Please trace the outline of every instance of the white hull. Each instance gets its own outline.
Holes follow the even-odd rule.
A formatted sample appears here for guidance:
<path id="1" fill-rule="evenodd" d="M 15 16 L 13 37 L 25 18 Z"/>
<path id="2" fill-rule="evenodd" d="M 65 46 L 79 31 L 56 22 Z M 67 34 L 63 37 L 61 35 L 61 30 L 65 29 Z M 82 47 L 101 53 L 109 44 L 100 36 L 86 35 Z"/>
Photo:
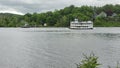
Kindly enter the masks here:
<path id="1" fill-rule="evenodd" d="M 78 19 L 75 19 L 75 21 L 72 21 L 70 24 L 70 29 L 93 29 L 93 22 L 91 21 L 85 21 L 79 22 Z"/>

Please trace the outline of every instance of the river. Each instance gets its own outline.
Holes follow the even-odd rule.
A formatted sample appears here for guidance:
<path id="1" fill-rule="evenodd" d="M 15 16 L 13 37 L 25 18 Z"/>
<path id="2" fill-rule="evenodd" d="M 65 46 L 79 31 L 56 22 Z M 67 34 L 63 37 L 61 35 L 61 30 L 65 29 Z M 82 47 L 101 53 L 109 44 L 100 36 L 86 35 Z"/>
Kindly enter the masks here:
<path id="1" fill-rule="evenodd" d="M 102 27 L 98 27 L 91 30 L 71 30 L 67 28 L 0 28 L 0 68 L 76 68 L 76 63 L 80 63 L 80 62 L 83 58 L 83 53 L 88 55 L 92 52 L 94 52 L 96 56 L 100 57 L 98 62 L 103 65 L 100 65 L 100 68 L 105 68 L 109 65 L 112 67 L 116 66 L 118 61 L 120 61 L 120 28 L 114 27 L 107 27 L 109 28 Z"/>

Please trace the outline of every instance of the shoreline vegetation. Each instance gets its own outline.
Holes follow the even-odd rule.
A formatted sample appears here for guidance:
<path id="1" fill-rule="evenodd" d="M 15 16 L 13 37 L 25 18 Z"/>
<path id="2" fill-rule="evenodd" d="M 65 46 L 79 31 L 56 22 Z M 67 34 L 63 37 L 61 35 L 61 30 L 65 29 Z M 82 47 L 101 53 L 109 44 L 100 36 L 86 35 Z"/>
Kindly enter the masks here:
<path id="1" fill-rule="evenodd" d="M 98 62 L 98 57 L 94 55 L 96 54 L 92 53 L 89 55 L 83 54 L 83 60 L 82 58 L 81 63 L 77 64 L 76 63 L 77 68 L 101 68 L 98 66 L 102 66 L 103 65 Z M 119 68 L 120 68 L 119 66 L 119 62 L 117 62 L 116 66 L 114 68 Z M 106 68 L 112 68 L 114 67 L 112 67 L 108 65 L 108 67 Z"/>
<path id="2" fill-rule="evenodd" d="M 109 4 L 99 7 L 93 6 L 85 6 L 77 7 L 73 5 L 68 6 L 63 9 L 51 11 L 46 12 L 42 13 L 27 13 L 24 15 L 19 15 L 7 13 L 0 13 L 0 27 L 24 27 L 25 25 L 29 27 L 69 27 L 70 25 L 70 21 L 72 21 L 76 18 L 80 20 L 78 21 L 87 21 L 89 20 L 94 22 L 94 27 L 120 27 L 120 5 L 118 4 L 115 5 Z"/>

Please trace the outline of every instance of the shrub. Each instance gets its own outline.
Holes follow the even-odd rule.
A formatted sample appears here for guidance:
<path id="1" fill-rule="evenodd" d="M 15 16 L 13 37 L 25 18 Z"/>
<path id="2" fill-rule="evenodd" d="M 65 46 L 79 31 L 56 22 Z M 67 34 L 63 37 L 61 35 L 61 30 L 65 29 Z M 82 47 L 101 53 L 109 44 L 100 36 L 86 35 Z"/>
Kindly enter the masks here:
<path id="1" fill-rule="evenodd" d="M 97 68 L 100 64 L 98 62 L 98 57 L 96 57 L 93 53 L 91 54 L 89 55 L 91 56 L 88 56 L 84 54 L 82 55 L 84 55 L 84 59 L 82 60 L 80 64 L 77 64 L 77 68 Z"/>

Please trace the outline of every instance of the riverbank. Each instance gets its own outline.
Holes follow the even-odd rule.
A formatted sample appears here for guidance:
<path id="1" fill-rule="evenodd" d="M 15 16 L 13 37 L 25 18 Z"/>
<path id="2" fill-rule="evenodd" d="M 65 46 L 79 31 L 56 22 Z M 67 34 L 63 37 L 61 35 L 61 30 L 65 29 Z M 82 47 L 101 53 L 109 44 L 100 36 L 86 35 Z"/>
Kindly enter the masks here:
<path id="1" fill-rule="evenodd" d="M 94 25 L 94 27 L 120 27 L 120 22 L 95 22 Z"/>

